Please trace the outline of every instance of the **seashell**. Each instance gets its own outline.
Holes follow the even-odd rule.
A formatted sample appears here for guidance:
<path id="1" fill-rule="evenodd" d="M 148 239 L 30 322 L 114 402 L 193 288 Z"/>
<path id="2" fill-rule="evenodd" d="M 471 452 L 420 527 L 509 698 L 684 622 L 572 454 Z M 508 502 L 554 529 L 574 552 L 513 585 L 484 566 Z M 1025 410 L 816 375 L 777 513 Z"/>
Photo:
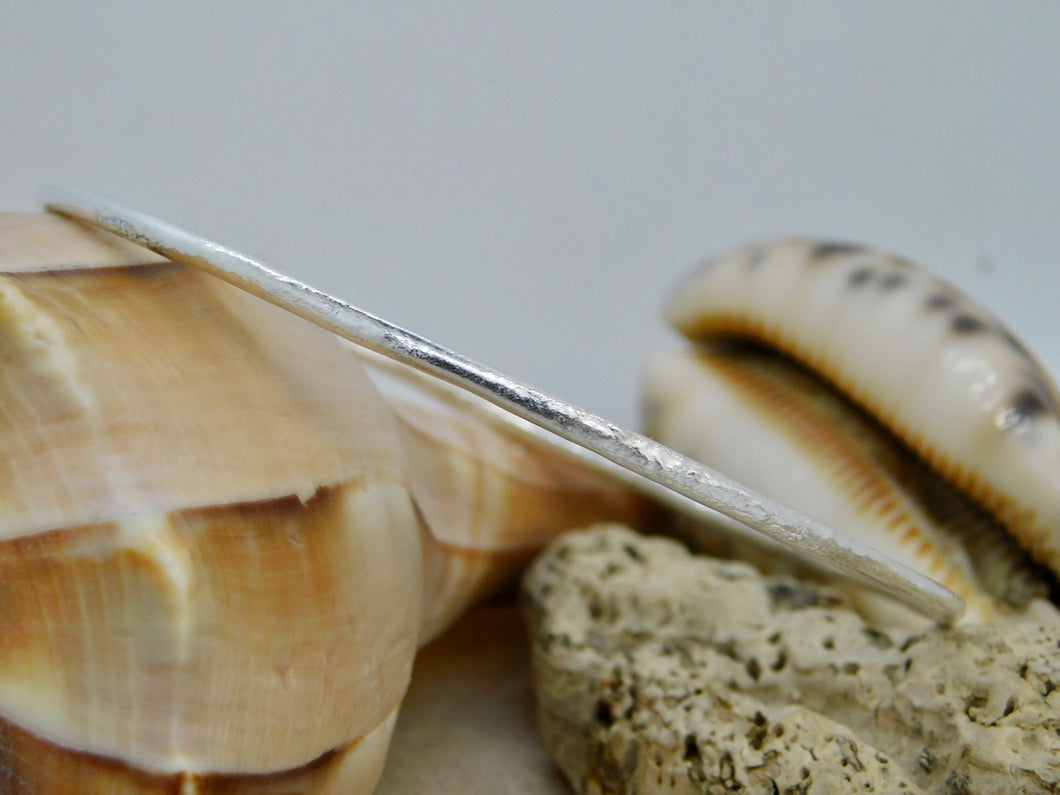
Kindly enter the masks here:
<path id="1" fill-rule="evenodd" d="M 392 362 L 387 371 L 398 371 L 407 389 L 397 393 L 387 390 L 387 381 L 378 382 L 397 417 L 401 444 L 409 463 L 406 473 L 419 516 L 429 532 L 425 545 L 427 573 L 420 636 L 421 645 L 436 637 L 477 600 L 513 579 L 556 533 L 609 515 L 639 527 L 644 506 L 640 496 L 597 471 L 583 456 L 572 455 L 539 434 L 522 432 L 522 425 L 475 397 L 449 387 L 413 369 Z"/>
<path id="2" fill-rule="evenodd" d="M 1052 578 L 1028 562 L 1021 548 L 1054 573 L 1060 572 L 1060 426 L 1055 387 L 1031 355 L 997 319 L 952 288 L 902 259 L 852 246 L 792 240 L 741 250 L 704 265 L 680 285 L 666 310 L 674 325 L 697 343 L 696 349 L 660 356 L 650 364 L 645 380 L 647 432 L 672 446 L 848 532 L 947 585 L 969 601 L 969 619 L 997 620 L 1033 606 L 1035 616 L 1047 592 Z"/>
<path id="3" fill-rule="evenodd" d="M 417 646 L 558 531 L 599 513 L 629 517 L 635 503 L 619 491 L 455 407 L 445 413 L 390 404 L 337 339 L 227 285 L 101 233 L 51 216 L 0 216 L 0 752 L 1 790 L 17 792 L 370 793 L 379 774 Z"/>

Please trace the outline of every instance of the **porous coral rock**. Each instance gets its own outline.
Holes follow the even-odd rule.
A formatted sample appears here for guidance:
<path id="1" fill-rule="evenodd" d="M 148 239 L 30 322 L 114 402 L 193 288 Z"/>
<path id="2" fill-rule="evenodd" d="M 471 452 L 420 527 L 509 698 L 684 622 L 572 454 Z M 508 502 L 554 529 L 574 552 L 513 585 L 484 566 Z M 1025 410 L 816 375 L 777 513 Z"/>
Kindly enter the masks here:
<path id="1" fill-rule="evenodd" d="M 763 576 L 748 565 L 693 556 L 674 541 L 640 536 L 622 527 L 608 526 L 563 536 L 530 568 L 523 585 L 531 631 L 539 720 L 545 744 L 574 787 L 581 793 L 921 793 L 1047 793 L 1060 791 L 1060 636 L 1056 627 L 971 625 L 913 633 L 880 630 L 867 625 L 835 591 L 791 579 Z"/>

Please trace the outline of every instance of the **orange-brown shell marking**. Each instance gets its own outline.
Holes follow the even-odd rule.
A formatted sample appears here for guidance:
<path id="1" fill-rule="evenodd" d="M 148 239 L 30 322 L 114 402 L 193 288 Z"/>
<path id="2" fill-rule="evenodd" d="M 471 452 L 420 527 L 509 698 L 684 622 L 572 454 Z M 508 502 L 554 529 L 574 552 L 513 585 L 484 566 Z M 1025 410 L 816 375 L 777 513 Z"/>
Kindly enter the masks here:
<path id="1" fill-rule="evenodd" d="M 600 514 L 621 516 L 631 503 L 590 477 L 567 480 L 547 457 L 490 429 L 476 431 L 472 417 L 412 420 L 393 411 L 338 339 L 208 276 L 165 261 L 103 233 L 49 216 L 0 216 L 0 763 L 1 787 L 17 792 L 370 793 L 376 784 L 418 643 L 442 629 L 463 606 L 560 529 Z M 528 489 L 571 494 L 552 508 L 540 496 L 526 508 L 492 511 L 471 534 L 462 523 L 468 513 L 443 505 L 519 504 Z M 514 465 L 499 471 L 481 452 L 518 452 L 535 478 Z M 449 423 L 460 427 L 448 445 L 439 441 Z"/>

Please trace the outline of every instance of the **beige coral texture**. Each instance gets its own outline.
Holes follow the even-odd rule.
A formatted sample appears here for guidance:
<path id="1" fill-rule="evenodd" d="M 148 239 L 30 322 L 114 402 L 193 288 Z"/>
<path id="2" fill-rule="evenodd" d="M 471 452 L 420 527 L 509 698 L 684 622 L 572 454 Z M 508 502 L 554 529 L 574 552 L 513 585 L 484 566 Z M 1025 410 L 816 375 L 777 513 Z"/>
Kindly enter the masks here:
<path id="1" fill-rule="evenodd" d="M 867 625 L 835 591 L 790 579 L 764 576 L 745 564 L 692 556 L 675 541 L 640 536 L 617 525 L 564 536 L 537 561 L 525 578 L 524 595 L 532 633 L 534 674 L 541 728 L 546 745 L 579 793 L 946 793 L 1060 793 L 1060 641 L 1056 627 L 974 625 L 912 633 L 879 630 Z"/>

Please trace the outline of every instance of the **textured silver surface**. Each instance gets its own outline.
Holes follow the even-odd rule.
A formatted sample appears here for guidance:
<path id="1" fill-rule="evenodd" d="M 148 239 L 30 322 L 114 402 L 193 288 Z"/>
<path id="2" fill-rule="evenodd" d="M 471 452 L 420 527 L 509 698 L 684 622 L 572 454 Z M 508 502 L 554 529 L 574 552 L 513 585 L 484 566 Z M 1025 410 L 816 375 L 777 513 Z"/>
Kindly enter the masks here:
<path id="1" fill-rule="evenodd" d="M 99 226 L 179 262 L 204 270 L 261 298 L 286 309 L 350 341 L 428 373 L 468 391 L 635 474 L 697 503 L 715 510 L 799 552 L 875 586 L 935 620 L 952 623 L 963 611 L 963 601 L 939 584 L 819 522 L 774 501 L 638 433 L 627 430 L 280 273 L 240 253 L 187 232 L 165 222 L 86 191 L 67 189 L 51 191 L 45 198 L 47 209 Z"/>

